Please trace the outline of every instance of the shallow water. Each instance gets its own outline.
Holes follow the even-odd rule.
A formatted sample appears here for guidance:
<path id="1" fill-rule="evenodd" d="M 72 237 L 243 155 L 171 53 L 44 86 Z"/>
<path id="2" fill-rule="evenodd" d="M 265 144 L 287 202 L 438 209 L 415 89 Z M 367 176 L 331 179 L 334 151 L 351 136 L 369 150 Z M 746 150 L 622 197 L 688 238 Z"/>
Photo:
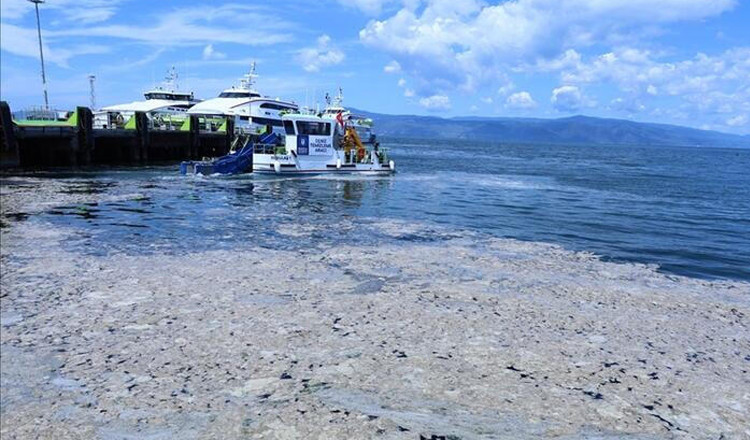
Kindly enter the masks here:
<path id="1" fill-rule="evenodd" d="M 571 146 L 522 146 L 444 142 L 391 142 L 386 144 L 397 164 L 398 174 L 390 177 L 325 176 L 284 179 L 249 175 L 236 177 L 181 177 L 176 166 L 124 169 L 100 169 L 83 172 L 7 175 L 2 177 L 3 227 L 23 220 L 76 228 L 81 233 L 66 244 L 71 251 L 100 255 L 165 253 L 170 254 L 211 249 L 235 249 L 257 245 L 281 249 L 315 248 L 339 243 L 426 242 L 445 239 L 445 234 L 415 233 L 380 233 L 377 228 L 359 227 L 378 218 L 417 221 L 472 233 L 556 243 L 571 249 L 591 251 L 608 259 L 656 264 L 665 272 L 697 277 L 750 280 L 750 150 Z M 321 230 L 318 225 L 337 224 L 335 228 Z"/>

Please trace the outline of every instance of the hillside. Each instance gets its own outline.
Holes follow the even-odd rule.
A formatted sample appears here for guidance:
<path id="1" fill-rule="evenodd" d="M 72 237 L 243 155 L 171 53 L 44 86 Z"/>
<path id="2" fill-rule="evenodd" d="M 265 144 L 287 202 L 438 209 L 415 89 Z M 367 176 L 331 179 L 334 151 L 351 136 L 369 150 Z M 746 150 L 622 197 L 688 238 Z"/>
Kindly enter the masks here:
<path id="1" fill-rule="evenodd" d="M 427 139 L 467 139 L 519 143 L 601 144 L 612 145 L 695 146 L 714 147 L 750 148 L 750 137 L 664 124 L 643 123 L 624 120 L 576 116 L 557 119 L 467 117 L 445 118 L 426 116 L 400 115 L 388 115 L 356 110 L 357 113 L 364 114 L 374 119 L 377 133 L 382 137 L 416 138 Z"/>

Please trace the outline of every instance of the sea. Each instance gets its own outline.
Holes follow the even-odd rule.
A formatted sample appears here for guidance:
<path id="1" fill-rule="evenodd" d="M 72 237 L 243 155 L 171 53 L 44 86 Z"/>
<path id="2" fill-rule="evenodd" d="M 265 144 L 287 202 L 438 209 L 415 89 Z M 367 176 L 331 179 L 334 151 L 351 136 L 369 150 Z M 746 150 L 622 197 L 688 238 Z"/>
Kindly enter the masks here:
<path id="1" fill-rule="evenodd" d="M 66 228 L 76 232 L 65 244 L 67 251 L 94 254 L 171 254 L 220 249 L 249 249 L 260 247 L 311 251 L 340 244 L 376 245 L 388 240 L 403 243 L 440 241 L 451 231 L 478 239 L 497 237 L 557 244 L 568 250 L 593 252 L 604 260 L 650 264 L 665 273 L 712 280 L 750 280 L 750 149 L 579 145 L 516 145 L 462 141 L 386 139 L 383 143 L 398 172 L 390 176 L 335 175 L 287 177 L 253 175 L 229 176 L 180 176 L 177 163 L 146 167 L 125 167 L 14 173 L 1 175 L 2 231 L 8 232 L 22 222 L 34 222 L 47 228 Z M 367 226 L 383 219 L 425 223 L 442 233 L 421 232 L 394 237 Z"/>

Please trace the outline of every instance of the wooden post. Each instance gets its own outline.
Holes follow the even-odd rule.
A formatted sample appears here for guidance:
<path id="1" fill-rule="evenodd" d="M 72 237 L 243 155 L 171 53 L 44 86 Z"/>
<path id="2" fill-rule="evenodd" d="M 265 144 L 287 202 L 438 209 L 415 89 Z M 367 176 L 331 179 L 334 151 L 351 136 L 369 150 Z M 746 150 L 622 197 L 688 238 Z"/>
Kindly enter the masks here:
<path id="1" fill-rule="evenodd" d="M 0 167 L 4 168 L 9 167 L 16 167 L 20 166 L 20 160 L 19 147 L 15 137 L 14 126 L 12 119 L 12 115 L 8 104 L 4 101 L 0 101 Z"/>

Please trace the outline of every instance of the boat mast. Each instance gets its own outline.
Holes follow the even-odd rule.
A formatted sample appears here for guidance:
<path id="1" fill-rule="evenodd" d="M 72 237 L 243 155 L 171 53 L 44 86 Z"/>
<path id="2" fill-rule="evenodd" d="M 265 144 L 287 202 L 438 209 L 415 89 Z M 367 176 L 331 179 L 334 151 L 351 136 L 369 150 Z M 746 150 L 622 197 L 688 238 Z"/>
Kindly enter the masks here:
<path id="1" fill-rule="evenodd" d="M 254 83 L 254 78 L 259 77 L 256 73 L 256 63 L 254 60 L 251 64 L 250 71 L 241 78 L 241 89 L 251 90 Z"/>
<path id="2" fill-rule="evenodd" d="M 178 87 L 177 81 L 178 75 L 176 71 L 175 66 L 172 66 L 168 71 L 165 77 L 165 86 L 168 91 L 176 91 Z"/>
<path id="3" fill-rule="evenodd" d="M 344 100 L 343 90 L 341 86 L 339 86 L 337 95 L 334 101 L 335 106 L 338 107 L 343 107 L 343 98 Z"/>

